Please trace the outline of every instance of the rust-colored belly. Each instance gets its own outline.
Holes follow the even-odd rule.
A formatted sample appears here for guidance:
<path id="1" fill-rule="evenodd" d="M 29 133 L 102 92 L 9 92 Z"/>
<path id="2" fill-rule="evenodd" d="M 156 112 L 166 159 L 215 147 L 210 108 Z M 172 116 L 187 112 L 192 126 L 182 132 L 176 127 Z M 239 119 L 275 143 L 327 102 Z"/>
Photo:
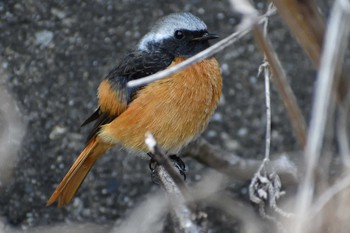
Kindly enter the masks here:
<path id="1" fill-rule="evenodd" d="M 126 110 L 110 123 L 104 126 L 99 134 L 104 141 L 115 144 L 119 143 L 124 147 L 131 150 L 148 152 L 148 150 L 144 142 L 146 132 L 149 131 L 153 134 L 161 148 L 166 151 L 173 153 L 177 152 L 184 146 L 204 131 L 217 104 L 221 95 L 222 81 L 219 65 L 214 57 L 203 61 L 169 77 L 152 83 L 148 85 L 138 93 L 137 98 L 130 103 Z M 184 58 L 176 58 L 172 65 L 181 62 Z"/>

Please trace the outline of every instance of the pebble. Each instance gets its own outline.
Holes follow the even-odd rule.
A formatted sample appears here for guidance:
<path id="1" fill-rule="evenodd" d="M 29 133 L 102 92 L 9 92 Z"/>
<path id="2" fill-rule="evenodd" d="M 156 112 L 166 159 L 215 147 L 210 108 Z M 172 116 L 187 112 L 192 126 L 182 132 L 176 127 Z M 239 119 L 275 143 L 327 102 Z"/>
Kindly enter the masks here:
<path id="1" fill-rule="evenodd" d="M 54 35 L 53 32 L 45 30 L 41 31 L 40 31 L 36 33 L 35 34 L 35 43 L 41 46 L 45 46 L 44 47 L 48 46 L 53 39 Z"/>

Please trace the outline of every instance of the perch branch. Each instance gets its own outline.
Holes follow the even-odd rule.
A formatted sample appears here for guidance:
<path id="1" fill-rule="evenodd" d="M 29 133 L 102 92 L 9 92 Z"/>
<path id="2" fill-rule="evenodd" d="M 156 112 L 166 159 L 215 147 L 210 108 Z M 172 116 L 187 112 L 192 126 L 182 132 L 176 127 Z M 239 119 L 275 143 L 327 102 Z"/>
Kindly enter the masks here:
<path id="1" fill-rule="evenodd" d="M 177 232 L 190 233 L 197 233 L 202 232 L 199 226 L 196 225 L 191 219 L 192 213 L 188 206 L 186 205 L 186 201 L 184 196 L 183 191 L 188 194 L 188 192 L 185 187 L 185 185 L 181 177 L 170 164 L 169 161 L 162 152 L 158 146 L 156 141 L 151 133 L 147 132 L 146 137 L 145 143 L 146 143 L 150 151 L 153 155 L 153 159 L 159 164 L 155 169 L 161 183 L 169 198 L 172 208 L 174 215 L 172 215 L 174 219 L 173 223 L 178 223 L 177 228 L 178 226 Z"/>

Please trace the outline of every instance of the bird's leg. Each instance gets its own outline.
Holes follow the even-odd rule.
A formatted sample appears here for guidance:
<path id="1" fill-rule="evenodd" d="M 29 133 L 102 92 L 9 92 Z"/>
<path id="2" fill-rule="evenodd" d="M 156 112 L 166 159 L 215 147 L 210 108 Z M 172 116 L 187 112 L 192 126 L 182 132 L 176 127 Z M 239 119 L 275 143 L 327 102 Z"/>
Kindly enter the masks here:
<path id="1" fill-rule="evenodd" d="M 150 169 L 153 173 L 154 171 L 158 165 L 157 161 L 154 159 L 154 155 L 152 153 L 148 152 L 147 155 L 150 157 L 149 166 Z"/>
<path id="2" fill-rule="evenodd" d="M 183 177 L 185 181 L 186 179 L 186 166 L 185 164 L 180 157 L 179 157 L 175 154 L 171 155 L 169 157 L 173 163 L 176 168 L 177 168 L 179 172 Z"/>
<path id="3" fill-rule="evenodd" d="M 149 165 L 149 167 L 151 171 L 151 177 L 152 181 L 156 184 L 160 184 L 159 177 L 157 177 L 156 171 L 157 165 L 158 167 L 158 162 L 154 159 L 154 155 L 152 153 L 148 152 L 147 154 L 150 158 Z"/>
<path id="4" fill-rule="evenodd" d="M 179 173 L 183 176 L 184 180 L 186 180 L 186 166 L 182 159 L 175 154 L 169 156 L 169 159 L 173 162 L 174 166 L 178 169 Z M 151 173 L 152 179 L 154 183 L 158 183 L 160 182 L 156 182 L 156 175 L 155 171 L 158 165 L 159 165 L 157 161 L 154 159 L 154 155 L 150 152 L 146 154 L 151 158 L 149 163 L 149 167 L 151 171 Z"/>

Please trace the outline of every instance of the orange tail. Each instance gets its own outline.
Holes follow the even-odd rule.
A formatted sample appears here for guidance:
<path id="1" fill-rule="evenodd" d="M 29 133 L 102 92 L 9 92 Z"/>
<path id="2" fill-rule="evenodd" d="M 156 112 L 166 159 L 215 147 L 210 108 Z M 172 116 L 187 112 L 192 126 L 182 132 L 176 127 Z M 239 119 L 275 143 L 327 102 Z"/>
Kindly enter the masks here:
<path id="1" fill-rule="evenodd" d="M 96 137 L 92 139 L 78 157 L 72 166 L 56 189 L 47 202 L 47 207 L 56 201 L 58 201 L 58 207 L 62 207 L 70 202 L 90 170 L 99 157 L 100 157 L 112 146 L 103 142 L 98 138 L 100 137 Z"/>

